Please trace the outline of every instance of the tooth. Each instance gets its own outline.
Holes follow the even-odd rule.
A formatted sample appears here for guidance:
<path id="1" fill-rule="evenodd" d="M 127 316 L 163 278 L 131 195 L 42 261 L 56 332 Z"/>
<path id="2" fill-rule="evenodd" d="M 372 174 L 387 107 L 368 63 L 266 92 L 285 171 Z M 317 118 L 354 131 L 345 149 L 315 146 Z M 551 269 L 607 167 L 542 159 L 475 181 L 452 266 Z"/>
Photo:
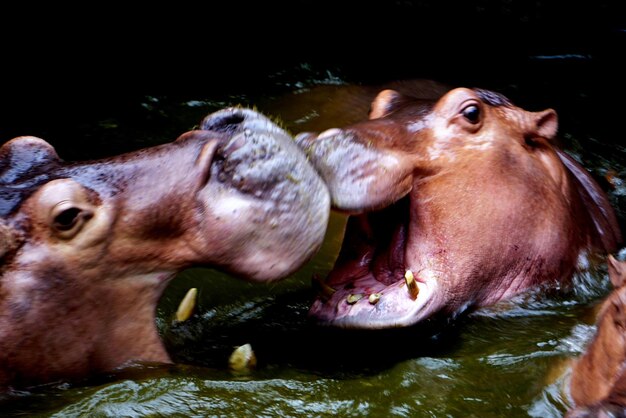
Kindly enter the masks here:
<path id="1" fill-rule="evenodd" d="M 312 277 L 312 281 L 314 286 L 318 287 L 322 295 L 329 297 L 331 297 L 336 291 L 337 290 L 333 288 L 327 284 L 325 282 L 318 274 L 314 274 Z"/>
<path id="2" fill-rule="evenodd" d="M 241 373 L 246 373 L 251 371 L 255 367 L 257 362 L 256 357 L 254 353 L 250 344 L 245 344 L 238 347 L 234 350 L 229 359 L 229 366 L 234 372 Z"/>
<path id="3" fill-rule="evenodd" d="M 380 294 L 382 293 L 374 293 L 369 296 L 369 303 L 373 305 L 375 305 L 380 299 L 382 295 Z"/>
<path id="4" fill-rule="evenodd" d="M 182 322 L 187 320 L 192 314 L 194 310 L 196 302 L 197 296 L 197 288 L 190 288 L 187 293 L 181 302 L 177 310 L 176 315 L 176 320 Z"/>
<path id="5" fill-rule="evenodd" d="M 405 281 L 407 285 L 407 288 L 412 299 L 416 299 L 418 295 L 419 291 L 419 289 L 416 282 L 412 272 L 411 270 L 406 270 L 405 275 Z"/>
<path id="6" fill-rule="evenodd" d="M 347 303 L 352 305 L 353 304 L 354 304 L 363 298 L 364 295 L 362 294 L 350 294 L 347 298 Z"/>

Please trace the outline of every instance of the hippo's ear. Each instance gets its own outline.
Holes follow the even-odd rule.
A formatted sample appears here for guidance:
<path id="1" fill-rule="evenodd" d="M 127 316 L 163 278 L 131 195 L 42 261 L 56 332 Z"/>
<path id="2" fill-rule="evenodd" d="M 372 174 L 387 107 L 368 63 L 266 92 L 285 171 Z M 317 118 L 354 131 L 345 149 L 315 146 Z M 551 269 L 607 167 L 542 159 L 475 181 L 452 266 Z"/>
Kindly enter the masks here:
<path id="1" fill-rule="evenodd" d="M 534 122 L 535 122 L 536 135 L 540 137 L 545 138 L 549 140 L 555 137 L 558 130 L 558 120 L 557 113 L 552 109 L 548 109 L 541 112 L 537 112 L 533 113 L 535 118 Z"/>
<path id="2" fill-rule="evenodd" d="M 405 103 L 410 100 L 410 98 L 394 90 L 387 89 L 380 92 L 376 97 L 371 104 L 369 115 L 369 119 L 377 119 L 388 115 L 399 108 Z"/>
<path id="3" fill-rule="evenodd" d="M 555 147 L 558 156 L 562 162 L 572 175 L 572 179 L 585 207 L 591 218 L 595 227 L 596 237 L 599 242 L 597 246 L 607 252 L 615 251 L 618 245 L 622 240 L 620 229 L 617 219 L 610 203 L 606 195 L 597 183 L 591 176 L 579 163 L 566 153 Z"/>
<path id="4" fill-rule="evenodd" d="M 14 138 L 0 147 L 0 183 L 9 184 L 18 180 L 28 173 L 46 167 L 44 166 L 58 165 L 61 161 L 52 146 L 42 139 L 35 137 L 26 136 Z"/>
<path id="5" fill-rule="evenodd" d="M 623 286 L 626 279 L 626 262 L 621 262 L 616 259 L 611 255 L 609 255 L 607 260 L 609 276 L 612 284 L 616 288 Z"/>

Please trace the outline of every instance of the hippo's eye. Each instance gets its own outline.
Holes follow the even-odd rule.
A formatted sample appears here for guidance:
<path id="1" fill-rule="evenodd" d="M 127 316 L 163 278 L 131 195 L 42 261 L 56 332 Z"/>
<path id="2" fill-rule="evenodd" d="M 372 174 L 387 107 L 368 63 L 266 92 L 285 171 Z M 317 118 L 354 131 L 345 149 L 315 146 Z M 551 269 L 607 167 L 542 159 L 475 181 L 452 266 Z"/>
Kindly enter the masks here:
<path id="1" fill-rule="evenodd" d="M 53 220 L 53 224 L 56 229 L 62 231 L 66 231 L 71 229 L 78 221 L 81 210 L 75 207 L 70 207 L 57 214 Z"/>
<path id="2" fill-rule="evenodd" d="M 92 217 L 93 215 L 90 211 L 81 209 L 67 200 L 56 205 L 53 209 L 51 216 L 51 226 L 59 237 L 67 239 L 72 238 L 75 234 L 79 232 L 86 220 Z"/>
<path id="3" fill-rule="evenodd" d="M 473 104 L 470 104 L 462 109 L 461 113 L 466 120 L 472 124 L 477 124 L 480 120 L 480 109 L 477 105 Z"/>

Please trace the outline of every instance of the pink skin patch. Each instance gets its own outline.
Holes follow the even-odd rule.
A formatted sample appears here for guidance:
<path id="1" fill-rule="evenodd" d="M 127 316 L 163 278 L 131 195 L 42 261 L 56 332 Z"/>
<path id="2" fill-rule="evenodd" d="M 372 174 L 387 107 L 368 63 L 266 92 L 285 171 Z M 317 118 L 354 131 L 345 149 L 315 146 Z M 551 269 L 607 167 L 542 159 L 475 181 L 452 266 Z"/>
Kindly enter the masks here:
<path id="1" fill-rule="evenodd" d="M 335 267 L 326 280 L 318 284 L 320 294 L 311 307 L 310 314 L 318 323 L 344 327 L 365 327 L 370 329 L 408 326 L 415 322 L 415 318 L 427 316 L 431 312 L 434 292 L 438 283 L 430 272 L 418 269 L 414 263 L 405 264 L 406 257 L 408 221 L 408 197 L 382 211 L 352 217 L 348 224 L 343 248 Z M 408 269 L 414 277 L 414 288 L 411 293 L 405 277 Z"/>

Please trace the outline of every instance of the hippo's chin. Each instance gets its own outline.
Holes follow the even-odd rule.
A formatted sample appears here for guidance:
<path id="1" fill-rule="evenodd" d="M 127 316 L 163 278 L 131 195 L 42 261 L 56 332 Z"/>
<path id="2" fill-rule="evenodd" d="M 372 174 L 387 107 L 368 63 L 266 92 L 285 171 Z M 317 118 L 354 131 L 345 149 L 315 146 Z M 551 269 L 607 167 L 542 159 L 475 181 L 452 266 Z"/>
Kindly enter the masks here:
<path id="1" fill-rule="evenodd" d="M 407 254 L 407 239 L 410 233 L 409 216 L 409 197 L 405 197 L 384 210 L 351 217 L 347 229 L 342 251 L 335 267 L 326 280 L 315 281 L 320 291 L 308 314 L 317 324 L 356 329 L 378 329 L 411 326 L 430 316 L 437 308 L 436 298 L 438 282 L 428 270 L 420 268 Z"/>

